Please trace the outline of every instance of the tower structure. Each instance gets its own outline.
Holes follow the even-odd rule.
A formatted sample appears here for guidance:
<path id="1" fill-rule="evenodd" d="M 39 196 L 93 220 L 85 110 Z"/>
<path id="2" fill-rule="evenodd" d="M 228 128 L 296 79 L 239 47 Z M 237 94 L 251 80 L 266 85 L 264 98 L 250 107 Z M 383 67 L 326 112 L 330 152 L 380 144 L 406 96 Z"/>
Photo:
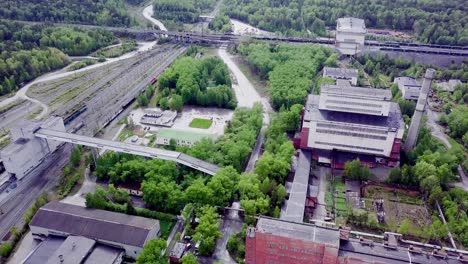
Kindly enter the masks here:
<path id="1" fill-rule="evenodd" d="M 426 71 L 419 96 L 416 106 L 407 135 L 406 141 L 404 147 L 405 152 L 409 152 L 411 150 L 415 147 L 420 129 L 423 114 L 424 114 L 426 104 L 429 90 L 430 90 L 431 84 L 435 74 L 435 70 L 430 68 L 426 70 Z"/>

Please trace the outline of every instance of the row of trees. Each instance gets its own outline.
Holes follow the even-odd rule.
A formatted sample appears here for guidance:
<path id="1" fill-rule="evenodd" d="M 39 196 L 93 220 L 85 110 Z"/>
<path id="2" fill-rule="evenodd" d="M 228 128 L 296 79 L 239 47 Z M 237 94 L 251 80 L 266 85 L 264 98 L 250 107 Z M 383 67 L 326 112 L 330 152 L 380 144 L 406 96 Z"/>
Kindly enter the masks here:
<path id="1" fill-rule="evenodd" d="M 205 106 L 212 106 L 229 108 L 234 109 L 237 103 L 234 93 L 231 87 L 231 83 L 229 71 L 221 59 L 215 57 L 207 58 L 200 60 L 187 56 L 179 59 L 160 76 L 158 80 L 158 95 L 155 99 L 163 109 L 169 108 L 173 100 L 180 101 L 180 96 L 184 104 L 191 104 Z"/>
<path id="2" fill-rule="evenodd" d="M 255 42 L 244 42 L 237 47 L 237 51 L 243 56 L 246 57 L 249 64 L 257 73 L 263 79 L 268 79 L 269 83 L 268 91 L 274 108 L 279 109 L 283 106 L 288 108 L 295 104 L 304 104 L 312 84 L 311 80 L 324 65 L 332 65 L 336 63 L 336 56 L 331 56 L 331 50 L 322 46 L 314 45 L 273 44 Z"/>
<path id="3" fill-rule="evenodd" d="M 72 0 L 57 0 L 53 1 L 41 0 L 34 1 L 22 0 L 0 0 L 0 18 L 31 21 L 89 24 L 112 26 L 129 26 L 133 24 L 133 20 L 129 15 L 126 8 L 124 0 L 84 0 L 79 2 Z"/>
<path id="4" fill-rule="evenodd" d="M 225 10 L 229 16 L 253 25 L 265 30 L 291 35 L 302 35 L 310 33 L 322 36 L 326 34 L 325 26 L 335 28 L 337 18 L 349 16 L 363 18 L 367 27 L 392 29 L 413 32 L 420 41 L 439 44 L 468 45 L 468 33 L 466 26 L 468 14 L 464 6 L 464 0 L 451 0 L 443 2 L 399 0 L 395 1 L 363 0 L 357 0 L 350 3 L 346 1 L 333 0 L 329 1 L 301 0 L 274 1 L 264 0 L 255 1 L 251 0 L 226 0 L 225 5 Z"/>
<path id="5" fill-rule="evenodd" d="M 202 12 L 213 7 L 216 2 L 215 0 L 181 0 L 177 1 L 167 0 L 155 0 L 153 4 L 154 10 L 154 16 L 159 19 L 166 20 L 171 20 L 176 22 L 185 23 L 193 23 L 197 22 Z"/>
<path id="6" fill-rule="evenodd" d="M 67 55 L 85 55 L 102 47 L 114 43 L 118 40 L 109 32 L 101 30 L 84 30 L 75 28 L 59 27 L 49 27 L 41 25 L 36 25 L 30 26 L 12 22 L 0 21 L 0 28 L 0 67 L 0 95 L 6 94 L 16 90 L 21 85 L 47 72 L 63 67 L 71 62 Z"/>

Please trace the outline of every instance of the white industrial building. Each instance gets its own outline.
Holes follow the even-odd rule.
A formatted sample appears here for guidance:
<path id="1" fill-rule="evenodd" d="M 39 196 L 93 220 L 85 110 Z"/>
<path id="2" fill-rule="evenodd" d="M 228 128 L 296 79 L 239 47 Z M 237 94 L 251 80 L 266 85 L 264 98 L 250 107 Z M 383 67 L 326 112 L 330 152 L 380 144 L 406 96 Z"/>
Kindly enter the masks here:
<path id="1" fill-rule="evenodd" d="M 335 39 L 335 45 L 338 50 L 341 54 L 348 55 L 355 55 L 363 51 L 365 43 L 365 37 L 367 32 L 364 20 L 356 18 L 348 17 L 343 18 L 339 18 L 337 21 L 337 25 Z"/>
<path id="2" fill-rule="evenodd" d="M 320 95 L 309 95 L 304 111 L 300 140 L 295 139 L 295 145 L 299 148 L 312 150 L 312 158 L 320 162 L 332 164 L 334 168 L 342 168 L 345 162 L 352 159 L 359 158 L 363 163 L 373 167 L 377 163 L 382 163 L 392 166 L 398 165 L 401 144 L 404 131 L 404 124 L 398 104 L 391 101 L 392 96 L 389 90 L 355 87 L 342 87 L 335 85 L 322 85 Z"/>
<path id="3" fill-rule="evenodd" d="M 409 77 L 396 77 L 394 80 L 394 84 L 397 84 L 399 89 L 401 92 L 402 96 L 405 100 L 416 101 L 417 101 L 421 90 L 421 85 L 415 78 Z"/>
<path id="4" fill-rule="evenodd" d="M 356 69 L 335 68 L 331 67 L 324 67 L 323 72 L 323 77 L 326 77 L 331 78 L 335 80 L 345 80 L 349 81 L 352 86 L 356 86 L 357 85 L 358 75 L 358 70 Z"/>
<path id="5" fill-rule="evenodd" d="M 135 259 L 140 253 L 147 242 L 160 236 L 160 225 L 158 220 L 156 220 L 96 209 L 89 209 L 84 207 L 58 202 L 51 202 L 40 208 L 31 221 L 29 225 L 34 238 L 40 239 L 44 239 L 50 236 L 68 237 L 69 236 L 78 236 L 94 240 L 95 242 L 123 250 L 125 257 L 131 258 Z"/>
<path id="6" fill-rule="evenodd" d="M 42 123 L 36 123 L 30 122 L 20 127 L 14 128 L 10 130 L 11 143 L 0 152 L 0 159 L 3 160 L 5 170 L 16 177 L 17 179 L 21 179 L 42 162 L 46 155 L 56 150 L 61 143 L 62 142 L 35 137 L 34 132 L 41 128 L 47 128 L 59 131 L 65 131 L 65 127 L 62 118 L 58 117 L 51 117 Z"/>

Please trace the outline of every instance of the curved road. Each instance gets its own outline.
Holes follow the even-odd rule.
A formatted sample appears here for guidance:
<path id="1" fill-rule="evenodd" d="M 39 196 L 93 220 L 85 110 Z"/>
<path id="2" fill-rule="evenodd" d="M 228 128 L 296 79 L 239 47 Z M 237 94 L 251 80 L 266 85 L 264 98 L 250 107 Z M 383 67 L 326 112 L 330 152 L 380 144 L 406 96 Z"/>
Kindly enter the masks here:
<path id="1" fill-rule="evenodd" d="M 161 30 L 163 31 L 167 31 L 167 29 L 162 22 L 152 17 L 154 13 L 153 6 L 154 5 L 150 5 L 143 9 L 143 16 L 149 21 L 155 25 Z"/>

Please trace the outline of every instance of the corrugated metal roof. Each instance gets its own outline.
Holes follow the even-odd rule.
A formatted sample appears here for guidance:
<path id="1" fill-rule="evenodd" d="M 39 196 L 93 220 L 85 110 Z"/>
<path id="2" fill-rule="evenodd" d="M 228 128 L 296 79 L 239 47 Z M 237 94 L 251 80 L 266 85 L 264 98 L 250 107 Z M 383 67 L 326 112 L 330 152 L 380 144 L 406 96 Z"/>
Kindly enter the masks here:
<path id="1" fill-rule="evenodd" d="M 73 235 L 82 236 L 93 239 L 100 240 L 105 240 L 132 246 L 143 247 L 152 229 L 159 229 L 159 221 L 141 217 L 133 216 L 96 209 L 90 209 L 79 206 L 57 202 L 52 202 L 40 208 L 32 220 L 29 226 L 35 226 L 67 233 Z"/>
<path id="2" fill-rule="evenodd" d="M 286 205 L 286 209 L 282 215 L 281 214 L 281 219 L 298 222 L 303 222 L 305 206 L 307 192 L 311 161 L 311 152 L 307 150 L 299 150 L 299 157 L 297 163 L 297 167 L 291 189 L 290 195 Z"/>
<path id="3" fill-rule="evenodd" d="M 351 125 L 357 125 L 374 126 L 392 128 L 404 128 L 404 122 L 401 115 L 401 111 L 397 103 L 391 102 L 389 114 L 387 117 L 383 116 L 377 116 L 353 113 L 339 112 L 335 111 L 321 110 L 318 109 L 320 95 L 309 95 L 306 104 L 304 115 L 304 120 L 307 121 L 315 120 L 320 121 L 330 121 L 334 122 L 347 123 Z"/>

